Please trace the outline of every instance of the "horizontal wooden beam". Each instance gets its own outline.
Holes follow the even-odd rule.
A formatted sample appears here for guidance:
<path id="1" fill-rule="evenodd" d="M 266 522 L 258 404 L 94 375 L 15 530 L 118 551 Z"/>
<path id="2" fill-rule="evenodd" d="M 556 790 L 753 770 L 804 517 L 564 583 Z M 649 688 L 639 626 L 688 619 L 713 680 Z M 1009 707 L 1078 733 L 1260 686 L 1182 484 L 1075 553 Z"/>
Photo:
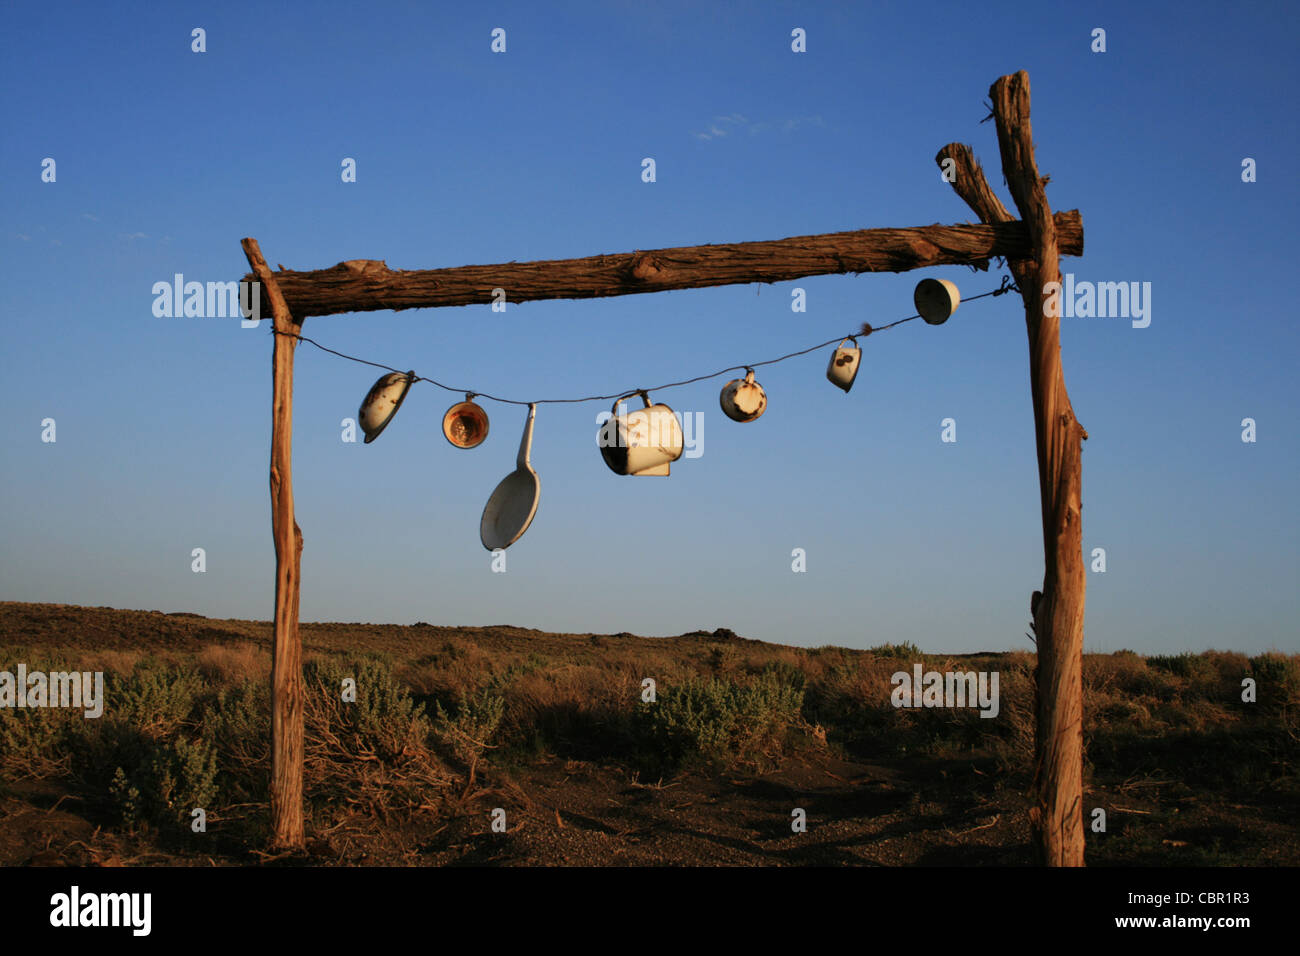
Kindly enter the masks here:
<path id="1" fill-rule="evenodd" d="M 988 224 L 936 225 L 897 229 L 886 228 L 788 238 L 779 240 L 668 248 L 572 259 L 478 265 L 429 270 L 390 270 L 382 260 L 353 260 L 317 271 L 282 270 L 273 274 L 291 313 L 298 322 L 308 316 L 367 311 L 456 306 L 492 303 L 495 289 L 503 289 L 505 300 L 512 303 L 536 300 L 593 298 L 735 284 L 788 281 L 816 275 L 871 272 L 901 272 L 944 265 L 970 265 L 986 269 L 989 258 L 1026 259 L 1034 252 L 1023 222 Z M 1054 216 L 1061 254 L 1083 255 L 1083 232 L 1080 212 L 1073 210 Z M 263 291 L 262 315 L 272 311 Z"/>

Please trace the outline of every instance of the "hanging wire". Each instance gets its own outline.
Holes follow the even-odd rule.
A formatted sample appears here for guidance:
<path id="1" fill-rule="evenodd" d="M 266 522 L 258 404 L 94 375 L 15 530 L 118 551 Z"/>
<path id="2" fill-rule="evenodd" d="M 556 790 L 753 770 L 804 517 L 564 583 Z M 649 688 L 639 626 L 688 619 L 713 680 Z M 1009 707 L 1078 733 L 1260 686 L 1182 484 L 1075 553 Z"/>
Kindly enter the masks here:
<path id="1" fill-rule="evenodd" d="M 851 335 L 839 336 L 813 346 L 772 359 L 730 367 L 711 373 L 646 389 L 632 389 L 632 393 L 661 391 L 710 379 L 735 371 L 751 371 L 755 368 L 774 364 L 818 350 L 845 340 L 881 332 L 921 317 L 918 313 L 882 326 L 873 327 L 865 322 L 859 331 Z M 465 393 L 468 401 L 470 395 L 506 404 L 523 405 L 577 403 L 596 401 L 609 401 L 628 394 L 629 389 L 609 394 L 577 398 L 543 399 L 525 401 L 502 398 L 485 393 L 446 385 L 424 376 L 416 375 L 412 381 L 424 381 L 447 391 Z M 324 346 L 310 338 L 294 333 L 281 332 L 273 328 L 271 333 L 289 337 L 312 345 L 324 351 L 348 360 L 402 374 L 402 370 L 346 354 Z M 1003 275 L 998 289 L 961 300 L 965 302 L 1020 291 L 1009 276 Z"/>

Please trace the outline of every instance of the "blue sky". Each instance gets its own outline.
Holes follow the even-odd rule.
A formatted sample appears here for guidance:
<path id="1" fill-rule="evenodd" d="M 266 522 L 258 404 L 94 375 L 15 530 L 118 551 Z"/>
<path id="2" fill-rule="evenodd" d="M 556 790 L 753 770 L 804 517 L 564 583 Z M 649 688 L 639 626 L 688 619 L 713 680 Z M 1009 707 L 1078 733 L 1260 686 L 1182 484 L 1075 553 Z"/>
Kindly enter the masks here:
<path id="1" fill-rule="evenodd" d="M 154 282 L 237 280 L 247 269 L 238 240 L 256 236 L 270 262 L 305 271 L 360 257 L 418 269 L 971 220 L 932 160 L 946 142 L 971 143 L 1005 202 L 993 124 L 981 124 L 990 83 L 1020 68 L 1030 72 L 1037 158 L 1053 208 L 1082 210 L 1087 255 L 1061 261 L 1077 280 L 1151 282 L 1150 327 L 1115 317 L 1062 320 L 1063 364 L 1074 408 L 1091 437 L 1083 449 L 1083 548 L 1106 548 L 1107 571 L 1088 574 L 1087 649 L 1297 651 L 1297 334 L 1293 262 L 1297 6 L 1290 4 L 988 4 L 666 4 L 529 4 L 8 4 L 0 16 L 0 237 L 5 273 L 0 360 L 0 599 L 107 605 L 267 620 L 273 611 L 273 553 L 269 527 L 270 335 L 225 318 L 155 318 Z M 940 328 L 912 322 L 863 342 L 863 368 L 847 396 L 824 380 L 830 348 L 758 371 L 770 405 L 757 423 L 731 423 L 717 408 L 722 378 L 652 395 L 683 413 L 703 412 L 702 455 L 675 463 L 671 478 L 618 478 L 605 469 L 594 441 L 601 404 L 540 406 L 532 459 L 542 483 L 538 517 L 496 574 L 477 536 L 482 506 L 513 464 L 525 411 L 485 400 L 492 434 L 477 450 L 455 450 L 440 435 L 442 413 L 461 396 L 418 383 L 384 436 L 369 446 L 339 438 L 378 372 L 303 346 L 298 352 L 294 476 L 304 538 L 302 620 L 511 624 L 554 630 L 668 635 L 703 627 L 801 645 L 915 642 L 929 652 L 1027 647 L 1028 595 L 1042 583 L 1042 548 L 1023 312 L 1015 296 L 969 302 Z M 947 268 L 622 297 L 308 318 L 303 331 L 329 347 L 483 392 L 521 400 L 612 393 L 759 361 L 912 314 L 912 287 L 925 276 L 953 279 L 967 297 L 996 288 L 999 274 Z M 807 53 L 790 51 L 793 28 L 807 30 Z M 343 158 L 357 160 L 357 182 L 340 181 Z M 506 29 L 506 53 L 489 50 L 494 27 Z M 656 183 L 641 181 L 642 158 L 656 159 Z M 191 52 L 192 28 L 205 29 L 207 52 Z M 806 550 L 807 572 L 791 572 L 792 549 Z M 1106 53 L 1091 52 L 1093 28 L 1106 29 Z M 946 417 L 957 420 L 957 442 L 939 440 Z M 1242 183 L 1243 158 L 1257 161 L 1257 182 Z M 791 312 L 793 288 L 806 290 L 807 312 Z M 56 182 L 41 182 L 43 158 L 56 159 Z M 1245 417 L 1257 421 L 1257 442 L 1240 440 Z M 205 548 L 207 571 L 191 571 L 193 548 Z M 57 442 L 41 441 L 44 418 L 56 420 Z"/>

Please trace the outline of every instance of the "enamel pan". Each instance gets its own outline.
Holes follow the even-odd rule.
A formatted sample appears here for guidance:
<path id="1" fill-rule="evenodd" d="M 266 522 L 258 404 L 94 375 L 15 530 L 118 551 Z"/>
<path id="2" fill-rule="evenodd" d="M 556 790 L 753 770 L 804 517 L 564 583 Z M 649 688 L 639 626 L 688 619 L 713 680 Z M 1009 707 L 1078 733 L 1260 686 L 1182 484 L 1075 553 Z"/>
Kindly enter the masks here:
<path id="1" fill-rule="evenodd" d="M 918 313 L 929 325 L 942 325 L 955 311 L 960 303 L 960 295 L 957 287 L 952 281 L 927 278 L 918 283 L 914 292 L 914 303 Z"/>
<path id="2" fill-rule="evenodd" d="M 490 551 L 507 548 L 521 537 L 529 527 L 538 509 L 540 485 L 538 476 L 530 464 L 530 454 L 534 425 L 536 404 L 530 404 L 526 423 L 518 453 L 516 469 L 499 483 L 489 499 L 482 515 L 480 533 L 483 546 Z"/>
<path id="3" fill-rule="evenodd" d="M 379 436 L 396 413 L 403 401 L 415 377 L 415 372 L 405 373 L 390 373 L 380 378 L 373 386 L 359 409 L 358 418 L 364 433 L 364 443 L 369 443 Z"/>

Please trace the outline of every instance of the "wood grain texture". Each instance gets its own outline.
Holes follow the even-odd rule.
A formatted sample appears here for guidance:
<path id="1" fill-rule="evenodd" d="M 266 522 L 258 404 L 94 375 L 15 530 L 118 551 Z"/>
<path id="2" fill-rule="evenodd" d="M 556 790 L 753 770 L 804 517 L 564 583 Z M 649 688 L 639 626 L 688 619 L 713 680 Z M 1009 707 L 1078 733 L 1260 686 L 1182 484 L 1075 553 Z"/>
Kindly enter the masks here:
<path id="1" fill-rule="evenodd" d="M 1045 562 L 1044 586 L 1031 604 L 1038 652 L 1034 805 L 1029 813 L 1039 862 L 1053 866 L 1084 866 L 1082 786 L 1082 655 L 1086 578 L 1081 539 L 1081 443 L 1088 435 L 1075 416 L 1067 393 L 1060 359 L 1059 299 L 1046 293 L 1047 283 L 1059 281 L 1060 236 L 1045 195 L 1046 179 L 1039 176 L 1033 149 L 1028 75 L 1023 71 L 996 80 L 990 91 L 1005 181 L 1031 237 L 1032 254 L 1008 261 L 1023 298 L 1029 344 L 1031 390 L 1035 421 Z M 952 158 L 956 167 L 955 190 L 982 219 L 991 222 L 1008 222 L 1012 216 L 993 192 L 968 147 L 952 143 L 939 152 L 937 162 Z"/>
<path id="2" fill-rule="evenodd" d="M 349 260 L 327 269 L 300 272 L 288 270 L 275 273 L 275 279 L 292 314 L 300 320 L 308 316 L 491 303 L 494 289 L 503 288 L 507 302 L 593 298 L 745 283 L 789 281 L 815 275 L 872 272 L 898 272 L 951 264 L 986 266 L 990 257 L 1023 258 L 1032 254 L 1030 234 L 1023 223 L 1004 220 L 985 224 L 936 225 L 898 229 L 874 229 L 754 242 L 669 248 L 573 259 L 462 266 L 436 270 L 392 270 L 379 260 Z M 1057 214 L 1054 223 L 1064 254 L 1083 254 L 1082 220 L 1076 210 Z M 263 314 L 273 312 L 263 285 Z"/>
<path id="3" fill-rule="evenodd" d="M 304 726 L 302 657 L 299 622 L 302 533 L 296 522 L 292 478 L 292 413 L 294 356 L 299 330 L 255 239 L 245 238 L 241 244 L 271 312 L 275 330 L 286 334 L 274 335 L 272 432 L 270 474 L 273 537 L 276 559 L 276 576 L 271 698 L 272 721 L 271 734 L 272 777 L 271 782 L 272 848 L 293 850 L 304 847 L 303 792 Z"/>

